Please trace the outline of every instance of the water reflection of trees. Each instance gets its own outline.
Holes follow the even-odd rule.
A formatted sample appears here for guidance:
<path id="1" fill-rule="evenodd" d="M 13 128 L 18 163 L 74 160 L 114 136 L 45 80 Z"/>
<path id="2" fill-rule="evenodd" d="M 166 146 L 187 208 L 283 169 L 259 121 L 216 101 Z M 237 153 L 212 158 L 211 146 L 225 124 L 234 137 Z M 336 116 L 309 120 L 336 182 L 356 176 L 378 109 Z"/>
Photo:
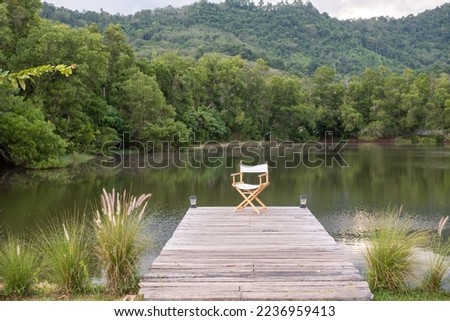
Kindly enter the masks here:
<path id="1" fill-rule="evenodd" d="M 298 205 L 298 195 L 308 194 L 308 205 L 324 224 L 344 218 L 346 211 L 351 213 L 355 208 L 383 209 L 388 205 L 404 205 L 407 212 L 425 220 L 435 220 L 450 211 L 450 205 L 447 201 L 450 184 L 450 172 L 445 165 L 449 163 L 450 156 L 446 149 L 381 147 L 362 145 L 357 147 L 349 146 L 342 154 L 349 167 L 334 166 L 330 167 L 307 168 L 303 164 L 294 168 L 284 168 L 283 161 L 274 157 L 277 166 L 269 169 L 271 185 L 261 196 L 269 206 L 282 205 Z M 209 205 L 234 206 L 239 200 L 239 196 L 230 186 L 230 174 L 236 171 L 240 159 L 220 158 L 221 166 L 209 167 L 207 162 L 197 168 L 179 168 L 173 165 L 162 169 L 133 167 L 129 168 L 101 168 L 98 162 L 79 167 L 47 171 L 0 171 L 0 220 L 8 225 L 25 226 L 34 221 L 41 221 L 64 209 L 83 208 L 91 202 L 96 201 L 102 189 L 131 190 L 133 194 L 152 193 L 150 208 L 153 212 L 170 213 L 179 216 L 188 206 L 188 195 L 197 194 L 199 206 Z M 315 157 L 325 157 L 319 153 Z"/>

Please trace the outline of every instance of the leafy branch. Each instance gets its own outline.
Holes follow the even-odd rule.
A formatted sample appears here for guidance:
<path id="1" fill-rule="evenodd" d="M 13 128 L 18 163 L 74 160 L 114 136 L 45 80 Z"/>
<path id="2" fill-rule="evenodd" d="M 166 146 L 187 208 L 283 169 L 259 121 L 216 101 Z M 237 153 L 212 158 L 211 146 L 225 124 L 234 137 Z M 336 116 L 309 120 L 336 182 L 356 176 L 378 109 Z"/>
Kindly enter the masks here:
<path id="1" fill-rule="evenodd" d="M 14 73 L 10 73 L 9 71 L 4 71 L 0 69 L 0 85 L 7 83 L 12 85 L 17 88 L 26 89 L 26 81 L 29 80 L 34 81 L 34 77 L 40 77 L 44 74 L 52 72 L 58 72 L 68 78 L 76 67 L 75 63 L 69 66 L 67 65 L 61 64 L 56 66 L 49 65 L 45 65 L 22 70 Z"/>

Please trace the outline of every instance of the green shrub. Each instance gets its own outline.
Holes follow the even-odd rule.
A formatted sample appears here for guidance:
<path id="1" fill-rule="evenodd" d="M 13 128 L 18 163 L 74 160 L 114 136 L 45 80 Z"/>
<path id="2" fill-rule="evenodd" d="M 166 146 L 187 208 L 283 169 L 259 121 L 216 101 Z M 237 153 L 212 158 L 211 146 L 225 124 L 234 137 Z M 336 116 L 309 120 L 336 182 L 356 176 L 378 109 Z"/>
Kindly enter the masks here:
<path id="1" fill-rule="evenodd" d="M 431 248 L 433 252 L 433 255 L 429 263 L 428 270 L 422 282 L 422 286 L 423 290 L 429 292 L 434 293 L 438 293 L 441 289 L 442 282 L 444 277 L 446 273 L 450 267 L 450 262 L 448 256 L 450 253 L 450 239 L 444 240 L 442 233 L 444 227 L 449 217 L 441 218 L 440 222 L 439 222 L 437 231 L 439 235 L 433 239 L 431 244 Z"/>
<path id="2" fill-rule="evenodd" d="M 382 138 L 384 135 L 384 124 L 380 121 L 376 121 L 372 122 L 364 128 L 363 128 L 358 136 L 358 138 L 363 140 L 372 141 Z"/>
<path id="3" fill-rule="evenodd" d="M 92 241 L 87 231 L 85 220 L 80 220 L 78 214 L 71 217 L 67 216 L 50 223 L 46 229 L 41 231 L 39 238 L 39 249 L 44 259 L 44 263 L 47 279 L 56 284 L 58 288 L 67 294 L 78 293 L 84 293 L 89 289 L 91 284 L 89 272 L 89 266 L 92 261 Z"/>
<path id="4" fill-rule="evenodd" d="M 411 223 L 407 220 L 401 217 L 401 207 L 398 211 L 394 208 L 388 208 L 379 221 L 378 227 L 371 231 L 369 238 L 369 243 L 366 248 L 365 255 L 365 259 L 368 267 L 367 274 L 368 283 L 372 290 L 380 290 L 397 291 L 401 292 L 406 290 L 408 277 L 411 276 L 412 268 L 415 261 L 415 247 L 425 244 L 426 240 L 426 233 L 412 230 Z"/>
<path id="5" fill-rule="evenodd" d="M 61 167 L 61 157 L 64 156 L 66 143 L 62 138 L 55 133 L 55 126 L 46 120 L 42 111 L 42 106 L 29 100 L 25 100 L 21 97 L 12 96 L 7 98 L 0 107 L 0 148 L 4 150 L 3 156 L 7 161 L 12 163 L 17 166 L 28 168 L 40 168 Z"/>
<path id="6" fill-rule="evenodd" d="M 0 252 L 0 279 L 2 279 L 3 287 L 3 292 L 7 297 L 16 298 L 21 298 L 31 294 L 33 285 L 38 277 L 40 269 L 40 263 L 35 251 L 28 245 L 26 245 L 24 241 L 10 237 L 1 245 Z"/>
<path id="7" fill-rule="evenodd" d="M 438 133 L 434 134 L 425 136 L 413 136 L 413 142 L 416 144 L 426 145 L 430 145 L 443 144 L 446 140 L 446 136 L 443 134 L 439 134 Z"/>
<path id="8" fill-rule="evenodd" d="M 400 136 L 399 136 L 394 139 L 394 144 L 397 145 L 410 145 L 414 142 L 412 141 L 414 140 L 405 138 Z"/>
<path id="9" fill-rule="evenodd" d="M 147 204 L 147 201 L 151 194 L 144 194 L 137 198 L 128 194 L 125 189 L 124 194 L 115 193 L 114 189 L 110 194 L 104 190 L 101 196 L 101 206 L 96 211 L 95 226 L 94 226 L 97 243 L 97 253 L 99 261 L 106 277 L 106 284 L 107 288 L 110 292 L 118 295 L 137 292 L 139 280 L 139 263 L 142 252 L 145 249 L 143 235 L 143 220 Z"/>

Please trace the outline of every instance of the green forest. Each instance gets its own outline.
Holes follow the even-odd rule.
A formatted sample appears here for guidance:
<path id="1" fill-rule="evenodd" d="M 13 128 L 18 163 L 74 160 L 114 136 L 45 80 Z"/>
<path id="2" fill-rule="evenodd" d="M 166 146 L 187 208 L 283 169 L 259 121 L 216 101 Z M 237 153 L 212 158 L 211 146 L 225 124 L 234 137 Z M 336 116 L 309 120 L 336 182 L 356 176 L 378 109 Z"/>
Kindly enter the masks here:
<path id="1" fill-rule="evenodd" d="M 333 131 L 337 137 L 372 140 L 401 138 L 414 139 L 420 131 L 450 131 L 450 47 L 449 5 L 401 19 L 380 18 L 367 20 L 341 21 L 320 13 L 308 2 L 280 3 L 276 5 L 230 0 L 217 4 L 204 1 L 180 8 L 145 10 L 129 16 L 72 11 L 32 0 L 1 0 L 0 8 L 0 164 L 27 168 L 47 168 L 63 166 L 63 156 L 73 153 L 99 154 L 106 142 L 121 142 L 125 134 L 129 145 L 135 142 L 261 140 L 270 132 L 272 139 L 298 142 L 322 138 L 326 131 Z"/>
<path id="2" fill-rule="evenodd" d="M 260 58 L 266 61 L 270 67 L 286 71 L 298 75 L 312 75 L 318 67 L 325 65 L 333 67 L 342 75 L 362 73 L 367 68 L 377 68 L 381 65 L 400 71 L 405 68 L 438 72 L 450 72 L 450 4 L 445 4 L 438 8 L 400 19 L 385 17 L 342 21 L 331 17 L 326 13 L 321 14 L 311 3 L 294 0 L 289 4 L 280 0 L 278 4 L 264 3 L 264 1 L 226 0 L 219 4 L 202 1 L 180 8 L 169 7 L 153 10 L 143 10 L 133 15 L 112 15 L 106 12 L 77 12 L 44 4 L 41 14 L 44 18 L 64 23 L 74 27 L 83 27 L 95 22 L 102 31 L 111 23 L 120 24 L 137 56 L 147 58 L 171 49 L 182 55 L 188 55 L 198 59 L 206 53 L 215 52 L 231 56 L 238 55 L 246 60 L 255 61 Z"/>

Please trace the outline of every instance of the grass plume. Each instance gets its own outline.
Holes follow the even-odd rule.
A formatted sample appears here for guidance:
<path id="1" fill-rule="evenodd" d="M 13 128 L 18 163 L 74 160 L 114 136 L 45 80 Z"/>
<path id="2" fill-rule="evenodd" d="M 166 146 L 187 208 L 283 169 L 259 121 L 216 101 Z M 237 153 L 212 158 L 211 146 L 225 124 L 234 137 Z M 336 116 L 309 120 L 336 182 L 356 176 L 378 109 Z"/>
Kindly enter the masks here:
<path id="1" fill-rule="evenodd" d="M 114 188 L 110 194 L 103 188 L 100 206 L 96 211 L 95 223 L 94 226 L 97 243 L 97 253 L 99 261 L 106 276 L 106 286 L 111 293 L 120 294 L 135 293 L 138 289 L 139 277 L 139 263 L 141 255 L 144 249 L 144 241 L 142 233 L 145 214 L 148 200 L 152 194 L 143 194 L 138 197 L 127 194 L 126 189 L 122 194 L 116 193 Z"/>

